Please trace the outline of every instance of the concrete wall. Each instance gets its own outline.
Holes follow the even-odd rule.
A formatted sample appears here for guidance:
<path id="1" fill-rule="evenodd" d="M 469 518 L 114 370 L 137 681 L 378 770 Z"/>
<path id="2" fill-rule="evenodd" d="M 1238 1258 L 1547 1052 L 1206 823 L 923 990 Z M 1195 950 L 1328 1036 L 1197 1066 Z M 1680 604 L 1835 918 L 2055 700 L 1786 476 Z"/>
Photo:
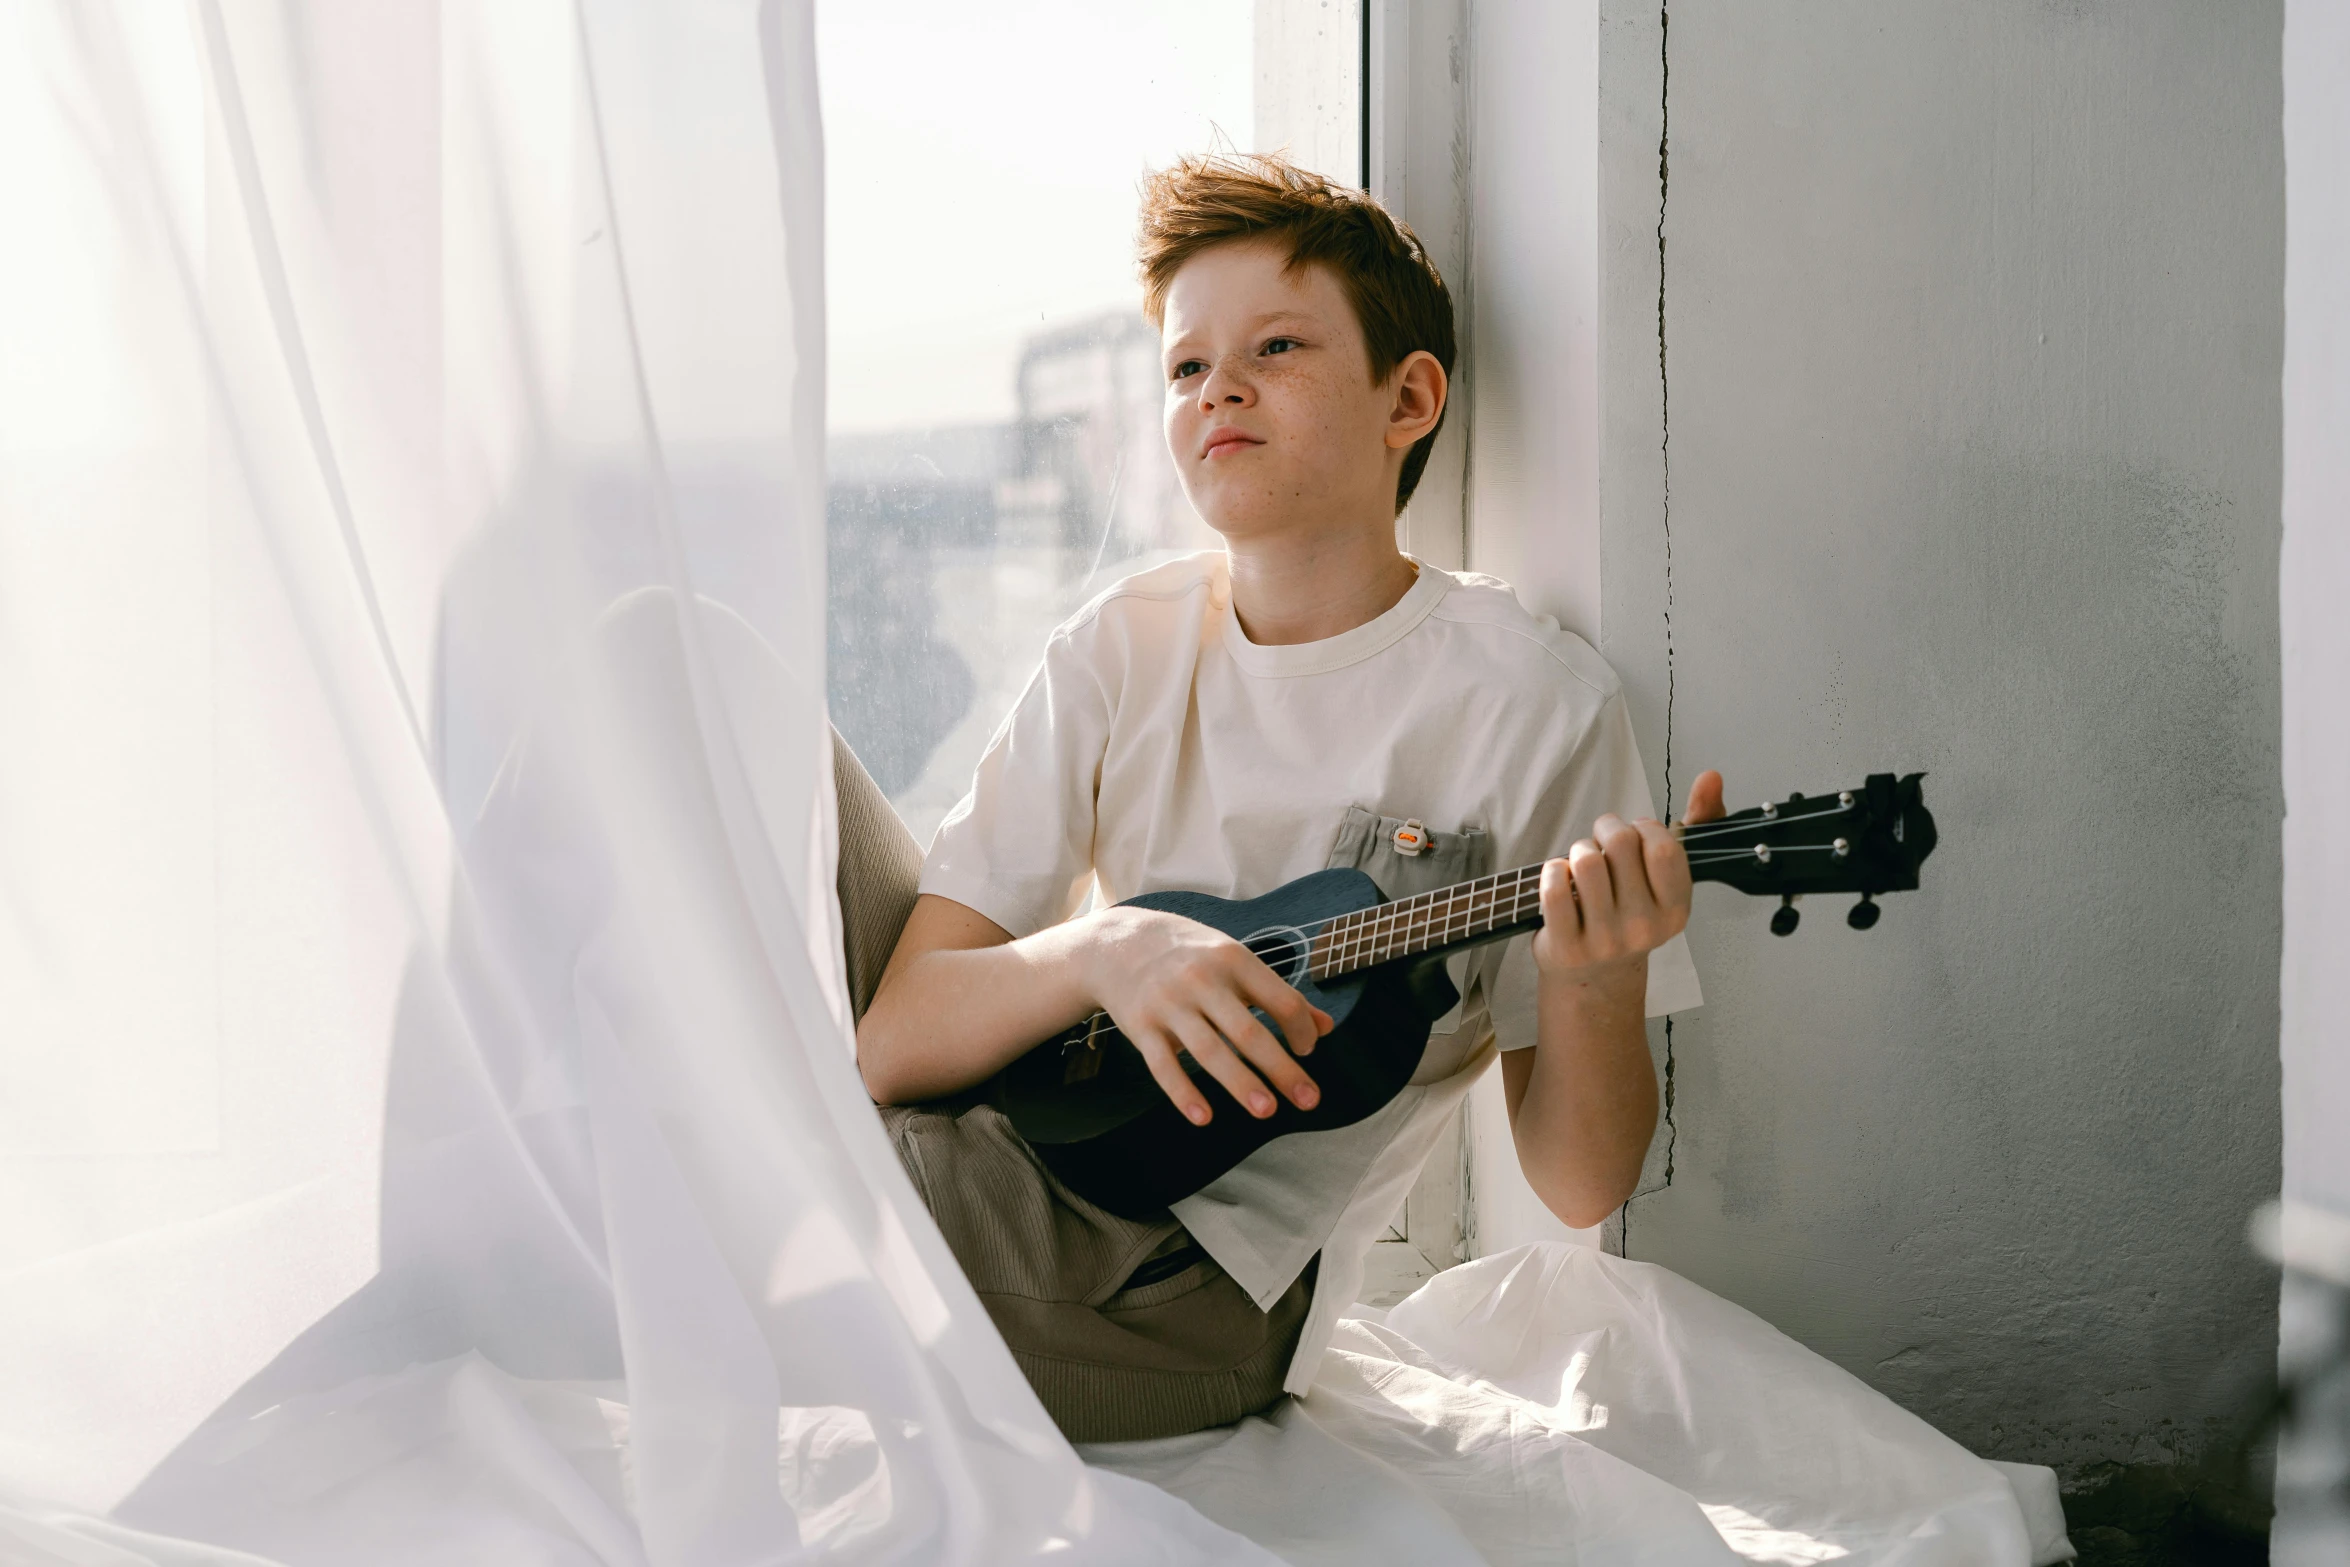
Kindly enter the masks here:
<path id="1" fill-rule="evenodd" d="M 1368 0 L 1370 191 L 1411 226 L 1452 291 L 1462 343 L 1445 424 L 1398 530 L 1406 549 L 1441 567 L 1458 570 L 1465 562 L 1468 441 L 1475 421 L 1469 170 L 1470 0 Z"/>
<path id="2" fill-rule="evenodd" d="M 2286 803 L 2284 992 L 2285 1197 L 2350 1218 L 2350 614 L 2350 382 L 2350 11 L 2334 0 L 2291 0 L 2285 73 L 2289 197 L 2284 418 L 2284 772 Z"/>
<path id="3" fill-rule="evenodd" d="M 1607 0 L 1600 13 L 1604 652 L 1630 685 L 1648 762 L 1677 797 L 1700 766 L 1724 767 L 1735 803 L 1849 783 L 1871 769 L 1924 769 L 1943 837 L 1922 894 L 1897 897 L 1865 936 L 1815 901 L 1792 940 L 1769 936 L 1763 906 L 1704 888 L 1692 937 L 1711 1003 L 1672 1029 L 1669 1183 L 1629 1206 L 1623 1244 L 1745 1304 L 1985 1455 L 2056 1464 L 2072 1489 L 2077 1540 L 2188 1508 L 2243 1393 L 2273 1366 L 2275 1280 L 2244 1246 L 2247 1215 L 2277 1189 L 2279 391 L 2283 217 L 2278 4 L 2257 1 L 1680 0 L 1669 12 Z"/>
<path id="4" fill-rule="evenodd" d="M 2350 395 L 2350 10 L 2335 0 L 2287 0 L 2283 109 L 2288 211 L 2285 302 L 2282 619 L 2285 831 L 2282 1057 L 2284 1092 L 2284 1199 L 2274 1247 L 2286 1265 L 2280 1357 L 2285 1376 L 2303 1384 L 2303 1420 L 2280 1451 L 2274 1561 L 2294 1567 L 2350 1562 L 2350 1341 L 2350 616 Z M 2321 1367 L 2334 1366 L 2329 1393 Z"/>
<path id="5" fill-rule="evenodd" d="M 1596 644 L 1601 621 L 1597 332 L 1598 295 L 1597 0 L 1475 0 L 1471 15 L 1467 179 L 1474 234 L 1466 286 L 1476 402 L 1467 424 L 1469 481 L 1467 557 L 1473 569 L 1503 577 L 1530 604 Z"/>

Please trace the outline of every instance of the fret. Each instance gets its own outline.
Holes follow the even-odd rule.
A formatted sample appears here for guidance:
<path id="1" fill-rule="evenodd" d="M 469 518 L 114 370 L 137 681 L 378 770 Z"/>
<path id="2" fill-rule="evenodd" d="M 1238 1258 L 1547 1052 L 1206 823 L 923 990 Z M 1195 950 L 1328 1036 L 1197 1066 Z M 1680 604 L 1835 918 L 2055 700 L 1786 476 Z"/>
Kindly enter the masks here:
<path id="1" fill-rule="evenodd" d="M 1309 967 L 1319 977 L 1334 977 L 1435 948 L 1474 938 L 1516 913 L 1514 898 L 1506 915 L 1503 908 L 1503 887 L 1523 880 L 1517 873 L 1499 873 L 1333 918 L 1309 944 Z"/>
<path id="2" fill-rule="evenodd" d="M 1310 944 L 1311 970 L 1319 978 L 1334 978 L 1423 952 L 1477 939 L 1495 930 L 1525 922 L 1539 914 L 1541 864 L 1496 873 L 1333 918 Z"/>

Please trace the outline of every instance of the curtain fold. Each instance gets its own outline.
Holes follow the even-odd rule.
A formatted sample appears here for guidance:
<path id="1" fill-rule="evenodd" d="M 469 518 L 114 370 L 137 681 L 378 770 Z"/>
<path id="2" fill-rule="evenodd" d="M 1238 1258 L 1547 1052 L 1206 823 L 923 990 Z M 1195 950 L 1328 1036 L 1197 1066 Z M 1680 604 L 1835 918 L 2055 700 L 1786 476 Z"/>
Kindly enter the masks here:
<path id="1" fill-rule="evenodd" d="M 1271 1560 L 1152 1487 L 1084 1467 L 1044 1416 L 895 1164 L 853 1069 L 842 980 L 824 691 L 822 144 L 806 0 L 89 3 L 25 1 L 0 18 L 0 770 L 0 1550 L 87 1561 L 924 1562 Z"/>

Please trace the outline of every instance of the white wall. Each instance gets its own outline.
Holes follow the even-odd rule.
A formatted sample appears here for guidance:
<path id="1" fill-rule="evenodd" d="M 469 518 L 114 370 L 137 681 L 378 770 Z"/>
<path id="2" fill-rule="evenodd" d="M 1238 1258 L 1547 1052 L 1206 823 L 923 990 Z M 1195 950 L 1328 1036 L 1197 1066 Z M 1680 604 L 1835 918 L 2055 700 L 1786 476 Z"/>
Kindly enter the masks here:
<path id="1" fill-rule="evenodd" d="M 2285 318 L 2282 602 L 2285 927 L 2282 978 L 2284 1106 L 2284 1191 L 2287 1198 L 2350 1217 L 2350 612 L 2350 357 L 2350 10 L 2331 0 L 2290 0 L 2287 11 L 2284 80 L 2288 227 Z"/>
<path id="2" fill-rule="evenodd" d="M 1601 634 L 1598 375 L 1598 0 L 1476 0 L 1471 30 L 1469 187 L 1474 236 L 1467 293 L 1476 395 L 1469 445 L 1468 559 L 1472 568 L 1510 581 L 1525 602 L 1596 644 Z"/>
<path id="3" fill-rule="evenodd" d="M 1467 75 L 1471 0 L 1364 0 L 1369 8 L 1370 191 L 1411 227 L 1452 292 L 1464 361 L 1457 366 L 1445 425 L 1398 530 L 1405 548 L 1438 566 L 1457 570 L 1465 561 L 1467 447 L 1475 405 L 1467 287 L 1470 232 Z"/>
<path id="4" fill-rule="evenodd" d="M 1813 899 L 1797 936 L 1774 940 L 1756 903 L 1705 887 L 1691 934 L 1709 1005 L 1675 1024 L 1671 1183 L 1631 1204 L 1625 1245 L 1743 1303 L 1986 1455 L 2056 1464 L 2089 1508 L 2210 1488 L 2244 1388 L 2272 1364 L 2275 1280 L 2242 1243 L 2246 1218 L 2279 1182 L 2276 972 L 2279 956 L 2277 568 L 2283 216 L 2278 4 L 2148 0 L 2124 6 L 1862 0 L 1678 0 L 1669 8 L 1607 0 L 1600 13 L 1604 653 L 1628 683 L 1646 760 L 1679 791 L 1701 766 L 1724 767 L 1735 802 L 1839 786 L 1875 769 L 1922 769 L 1944 834 L 1920 893 L 1893 898 L 1865 936 Z"/>
<path id="5" fill-rule="evenodd" d="M 2278 1251 L 2290 1270 L 2282 1303 L 2280 1357 L 2289 1375 L 2343 1353 L 2341 1303 L 2350 1287 L 2350 887 L 2350 615 L 2350 327 L 2350 11 L 2335 0 L 2287 0 L 2284 36 L 2284 129 L 2287 185 L 2281 601 L 2283 667 L 2284 945 L 2281 975 L 2284 1199 Z M 2300 1567 L 2350 1560 L 2350 1506 L 2311 1495 L 2324 1475 L 2342 1473 L 2348 1429 L 2331 1440 L 2297 1431 L 2281 1454 L 2274 1560 Z M 2336 1389 L 2330 1411 L 2350 1427 L 2350 1392 Z M 2329 1405 L 2321 1397 L 2306 1404 L 2321 1420 Z"/>

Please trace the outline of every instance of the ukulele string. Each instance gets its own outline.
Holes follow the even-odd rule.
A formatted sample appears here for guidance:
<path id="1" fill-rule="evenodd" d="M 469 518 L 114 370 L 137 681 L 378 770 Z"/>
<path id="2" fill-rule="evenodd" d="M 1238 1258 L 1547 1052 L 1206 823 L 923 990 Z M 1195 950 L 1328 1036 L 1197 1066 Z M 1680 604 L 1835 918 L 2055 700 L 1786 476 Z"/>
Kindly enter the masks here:
<path id="1" fill-rule="evenodd" d="M 1684 843 L 1750 830 L 1764 830 L 1798 822 L 1845 814 L 1855 808 L 1835 805 L 1826 809 L 1779 817 L 1712 821 L 1683 827 L 1681 837 Z"/>
<path id="2" fill-rule="evenodd" d="M 1310 957 L 1317 941 L 1341 921 L 1365 915 L 1359 949 L 1369 952 L 1394 935 L 1412 935 L 1415 921 L 1429 919 L 1427 933 L 1436 933 L 1466 912 L 1470 926 L 1485 920 L 1491 926 L 1516 922 L 1540 907 L 1530 882 L 1539 876 L 1539 864 L 1476 879 L 1463 893 L 1448 889 L 1447 905 L 1466 899 L 1466 910 L 1431 904 L 1424 908 L 1406 908 L 1413 900 L 1341 913 L 1296 928 L 1299 937 L 1249 951 L 1275 969 L 1302 954 Z M 1682 829 L 1681 842 L 1699 845 L 1687 853 L 1691 866 L 1721 864 L 1755 858 L 1755 847 L 1705 846 L 1708 839 L 1848 814 L 1852 808 L 1839 805 L 1786 817 L 1700 824 Z M 1833 843 L 1771 845 L 1772 854 L 1836 851 Z M 1109 1015 L 1098 1011 L 1084 1021 L 1089 1030 Z M 1507 895 L 1505 911 L 1504 884 L 1514 881 L 1518 884 Z"/>
<path id="3" fill-rule="evenodd" d="M 1469 922 L 1513 923 L 1539 904 L 1528 884 L 1540 871 L 1537 865 L 1479 880 L 1492 882 L 1490 887 L 1472 883 L 1467 894 L 1453 894 L 1452 902 L 1467 897 Z M 1705 840 L 1748 830 L 1775 827 L 1847 814 L 1850 808 L 1839 806 L 1763 821 L 1751 819 L 1736 823 L 1706 824 L 1684 832 L 1683 841 L 1698 839 L 1698 845 L 1687 853 L 1692 866 L 1728 863 L 1754 857 L 1754 846 L 1708 845 Z M 1406 911 L 1398 904 L 1375 906 L 1379 912 L 1365 924 L 1366 945 L 1374 945 L 1387 936 L 1410 932 L 1412 925 L 1424 915 L 1433 915 L 1436 925 L 1449 925 L 1462 911 L 1454 907 Z M 1294 957 L 1302 943 L 1293 940 L 1257 952 L 1270 965 Z M 1771 845 L 1772 853 L 1835 852 L 1835 842 Z M 1341 914 L 1302 928 L 1304 949 L 1310 952 L 1315 943 L 1314 934 L 1349 916 Z M 1509 895 L 1509 918 L 1502 918 L 1502 886 L 1513 879 L 1519 884 Z"/>
<path id="4" fill-rule="evenodd" d="M 1465 897 L 1467 908 L 1436 906 L 1408 911 L 1396 904 L 1375 906 L 1375 917 L 1365 922 L 1360 949 L 1370 951 L 1394 935 L 1415 935 L 1414 925 L 1426 918 L 1425 933 L 1438 934 L 1466 913 L 1468 926 L 1516 923 L 1540 907 L 1532 881 L 1539 865 L 1493 876 L 1491 887 L 1473 885 L 1466 894 L 1455 893 L 1449 901 L 1456 905 Z M 1302 951 L 1311 953 L 1321 932 L 1349 915 L 1338 915 L 1299 929 L 1304 939 L 1250 950 L 1269 966 L 1280 966 Z M 1754 847 L 1701 846 L 1688 854 L 1689 863 L 1694 866 L 1732 863 L 1754 857 Z M 1772 845 L 1772 853 L 1836 852 L 1835 843 Z M 1791 822 L 1843 814 L 1840 808 L 1782 819 Z M 1514 879 L 1519 885 L 1508 893 L 1505 906 L 1503 884 Z"/>
<path id="5" fill-rule="evenodd" d="M 1296 928 L 1303 940 L 1294 939 L 1262 948 L 1250 947 L 1250 951 L 1270 967 L 1277 967 L 1303 952 L 1310 957 L 1318 936 L 1328 933 L 1329 927 L 1354 916 L 1384 914 L 1384 918 L 1365 921 L 1362 946 L 1366 951 L 1388 936 L 1408 931 L 1421 913 L 1435 913 L 1433 904 L 1426 910 L 1413 910 L 1401 920 L 1396 918 L 1411 900 L 1404 903 L 1379 905 L 1327 917 Z M 1481 913 L 1497 923 L 1512 923 L 1539 907 L 1538 899 L 1529 899 L 1529 878 L 1539 873 L 1539 865 L 1493 875 L 1465 885 L 1472 889 L 1464 895 L 1469 901 L 1472 923 Z M 1073 1026 L 1084 1028 L 1089 1034 L 1108 1018 L 1106 1011 L 1097 1011 Z M 1503 885 L 1515 881 L 1519 884 L 1507 897 L 1507 919 L 1499 918 L 1504 912 Z M 1492 895 L 1480 911 L 1476 900 Z M 1458 914 L 1456 910 L 1443 916 L 1447 924 Z"/>
<path id="6" fill-rule="evenodd" d="M 1304 939 L 1249 950 L 1272 967 L 1303 953 L 1311 954 L 1319 934 L 1326 934 L 1329 927 L 1356 915 L 1366 915 L 1356 950 L 1345 954 L 1350 957 L 1369 951 L 1396 935 L 1437 934 L 1466 914 L 1469 927 L 1484 920 L 1488 926 L 1517 922 L 1540 906 L 1537 894 L 1539 864 L 1478 879 L 1461 887 L 1419 896 L 1431 900 L 1421 907 L 1415 898 L 1329 917 L 1298 929 Z"/>
<path id="7" fill-rule="evenodd" d="M 1688 855 L 1691 865 L 1721 863 L 1737 859 L 1759 858 L 1756 851 L 1765 845 L 1758 845 L 1746 848 L 1718 848 Z M 1771 858 L 1781 854 L 1808 852 L 1838 852 L 1835 843 L 1815 844 L 1767 845 Z"/>
<path id="8" fill-rule="evenodd" d="M 1360 936 L 1366 951 L 1397 934 L 1411 935 L 1415 924 L 1426 918 L 1428 933 L 1434 933 L 1467 913 L 1469 925 L 1489 920 L 1491 924 L 1515 923 L 1540 905 L 1531 884 L 1541 867 L 1529 866 L 1469 883 L 1467 892 L 1453 892 L 1443 903 L 1407 909 L 1412 900 L 1329 917 L 1298 929 L 1301 938 L 1250 950 L 1269 966 L 1278 967 L 1302 953 L 1309 953 L 1331 926 L 1355 915 L 1369 915 Z M 1692 866 L 1728 863 L 1753 857 L 1754 847 L 1706 846 L 1702 843 L 1687 855 Z M 1772 853 L 1834 852 L 1834 843 L 1772 845 Z M 1845 814 L 1845 807 L 1836 807 L 1772 821 L 1773 826 Z M 1508 907 L 1504 918 L 1504 884 L 1513 881 L 1519 884 L 1507 893 Z M 1732 831 L 1765 825 L 1749 820 L 1728 829 Z M 1710 834 L 1689 834 L 1702 838 L 1722 835 L 1720 831 Z"/>

